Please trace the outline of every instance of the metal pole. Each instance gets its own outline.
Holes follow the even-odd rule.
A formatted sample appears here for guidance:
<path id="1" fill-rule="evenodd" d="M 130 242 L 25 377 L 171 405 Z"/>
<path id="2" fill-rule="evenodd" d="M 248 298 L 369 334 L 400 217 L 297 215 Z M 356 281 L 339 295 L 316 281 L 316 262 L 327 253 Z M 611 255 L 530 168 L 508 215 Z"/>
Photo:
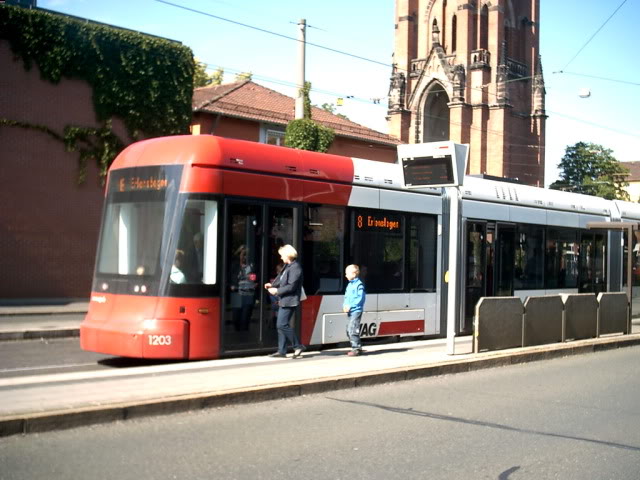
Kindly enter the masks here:
<path id="1" fill-rule="evenodd" d="M 627 284 L 628 306 L 628 321 L 627 334 L 632 334 L 631 330 L 632 324 L 631 320 L 632 316 L 632 267 L 633 233 L 633 225 L 627 227 L 627 246 L 628 244 L 627 253 Z"/>
<path id="2" fill-rule="evenodd" d="M 457 315 L 459 309 L 458 294 L 459 289 L 458 282 L 458 249 L 459 227 L 459 206 L 460 200 L 458 187 L 446 187 L 450 203 L 449 222 L 449 262 L 447 276 L 448 284 L 447 307 L 447 355 L 455 355 L 455 342 Z"/>
<path id="3" fill-rule="evenodd" d="M 306 36 L 306 19 L 301 19 L 298 24 L 299 28 L 299 34 L 298 41 L 299 39 L 298 52 L 298 94 L 295 103 L 295 119 L 300 119 L 304 118 L 304 101 L 303 90 L 305 83 L 305 58 Z"/>

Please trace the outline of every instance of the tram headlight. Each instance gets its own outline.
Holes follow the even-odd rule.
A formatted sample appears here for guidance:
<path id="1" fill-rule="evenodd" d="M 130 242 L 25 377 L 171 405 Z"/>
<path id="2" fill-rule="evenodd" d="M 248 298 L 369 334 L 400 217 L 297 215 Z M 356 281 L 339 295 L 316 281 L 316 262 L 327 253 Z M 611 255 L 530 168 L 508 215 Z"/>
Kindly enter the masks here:
<path id="1" fill-rule="evenodd" d="M 146 330 L 155 330 L 157 326 L 157 322 L 156 319 L 147 319 L 143 321 L 143 329 Z"/>
<path id="2" fill-rule="evenodd" d="M 140 287 L 137 285 L 135 285 L 134 288 L 134 292 L 137 293 L 140 291 Z"/>
<path id="3" fill-rule="evenodd" d="M 140 288 L 141 293 L 146 293 L 147 291 L 147 289 L 146 285 L 142 285 Z"/>
<path id="4" fill-rule="evenodd" d="M 109 286 L 107 282 L 101 284 L 101 289 L 104 291 L 108 290 Z"/>

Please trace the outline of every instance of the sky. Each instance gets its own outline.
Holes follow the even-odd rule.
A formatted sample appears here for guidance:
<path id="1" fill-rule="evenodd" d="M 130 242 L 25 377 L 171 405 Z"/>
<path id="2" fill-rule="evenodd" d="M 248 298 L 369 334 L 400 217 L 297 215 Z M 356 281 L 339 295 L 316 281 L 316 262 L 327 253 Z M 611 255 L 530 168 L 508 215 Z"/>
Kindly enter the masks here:
<path id="1" fill-rule="evenodd" d="M 221 67 L 225 72 L 224 82 L 232 82 L 238 72 L 252 72 L 254 81 L 292 97 L 296 97 L 298 72 L 298 43 L 298 21 L 305 18 L 307 24 L 306 79 L 312 83 L 311 102 L 319 106 L 325 103 L 337 104 L 339 98 L 345 99 L 335 112 L 347 115 L 351 120 L 386 133 L 387 98 L 394 42 L 394 0 L 185 0 L 38 0 L 40 7 L 179 41 L 191 48 L 198 60 L 207 64 L 209 72 Z M 548 185 L 558 178 L 557 166 L 567 147 L 579 141 L 596 143 L 612 150 L 619 161 L 640 161 L 640 65 L 636 50 L 640 42 L 640 0 L 541 0 L 541 31 L 540 50 L 545 79 L 547 123 L 544 184 Z M 579 95 L 586 91 L 591 92 L 587 99 Z"/>

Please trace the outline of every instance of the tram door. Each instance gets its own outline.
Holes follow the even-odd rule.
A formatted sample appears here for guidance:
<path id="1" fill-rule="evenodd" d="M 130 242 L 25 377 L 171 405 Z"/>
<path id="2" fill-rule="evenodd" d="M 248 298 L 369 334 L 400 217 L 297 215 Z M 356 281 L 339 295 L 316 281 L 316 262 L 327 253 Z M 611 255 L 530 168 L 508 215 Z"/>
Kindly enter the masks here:
<path id="1" fill-rule="evenodd" d="M 515 246 L 516 239 L 515 236 L 515 225 L 497 223 L 496 228 L 495 257 L 495 288 L 492 295 L 497 296 L 512 296 L 514 291 Z"/>
<path id="2" fill-rule="evenodd" d="M 582 232 L 580 239 L 579 274 L 579 293 L 598 293 L 606 291 L 606 235 L 601 233 Z"/>
<path id="3" fill-rule="evenodd" d="M 237 351 L 273 348 L 277 347 L 277 334 L 275 326 L 275 318 L 277 307 L 274 300 L 262 286 L 273 280 L 281 267 L 281 260 L 277 251 L 282 245 L 289 244 L 296 246 L 297 214 L 297 207 L 272 205 L 260 202 L 240 202 L 228 201 L 226 206 L 225 247 L 226 257 L 223 262 L 225 270 L 225 281 L 221 331 L 224 351 Z"/>
<path id="4" fill-rule="evenodd" d="M 471 334 L 473 329 L 473 319 L 475 311 L 475 307 L 480 298 L 486 295 L 487 283 L 487 224 L 484 222 L 467 222 L 465 236 L 466 240 L 466 256 L 464 293 L 465 297 L 464 308 L 464 313 L 462 316 L 462 324 L 460 329 L 462 334 Z"/>

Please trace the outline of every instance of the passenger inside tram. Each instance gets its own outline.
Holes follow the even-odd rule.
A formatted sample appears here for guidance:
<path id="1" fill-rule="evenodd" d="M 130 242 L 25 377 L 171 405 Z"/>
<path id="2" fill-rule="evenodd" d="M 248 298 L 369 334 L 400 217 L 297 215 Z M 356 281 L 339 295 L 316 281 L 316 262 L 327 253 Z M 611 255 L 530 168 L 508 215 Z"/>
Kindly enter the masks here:
<path id="1" fill-rule="evenodd" d="M 186 282 L 186 278 L 184 274 L 181 269 L 184 263 L 184 252 L 181 250 L 177 250 L 175 255 L 173 264 L 171 269 L 170 278 L 170 282 L 178 284 L 182 284 Z"/>
<path id="2" fill-rule="evenodd" d="M 256 281 L 257 277 L 253 264 L 250 260 L 249 251 L 245 245 L 240 245 L 235 252 L 236 259 L 234 261 L 231 271 L 231 304 L 233 311 L 233 323 L 237 331 L 248 331 L 250 322 L 255 300 Z"/>

